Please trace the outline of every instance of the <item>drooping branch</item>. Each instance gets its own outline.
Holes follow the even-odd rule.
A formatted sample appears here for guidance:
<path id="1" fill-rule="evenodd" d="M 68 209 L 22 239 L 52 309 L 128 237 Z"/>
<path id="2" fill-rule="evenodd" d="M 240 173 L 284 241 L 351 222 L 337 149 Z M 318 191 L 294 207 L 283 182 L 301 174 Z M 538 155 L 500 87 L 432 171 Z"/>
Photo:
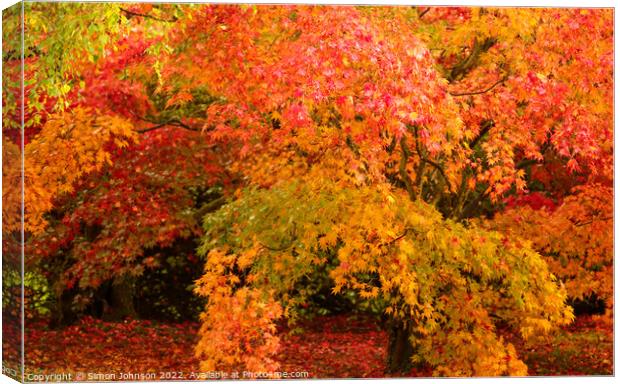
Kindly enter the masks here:
<path id="1" fill-rule="evenodd" d="M 436 169 L 442 177 L 446 183 L 450 192 L 453 192 L 452 186 L 446 175 L 444 170 L 441 165 L 440 165 L 434 161 L 429 159 L 423 154 L 419 144 L 418 137 L 418 127 L 413 125 L 413 129 L 416 140 L 416 150 L 421 162 L 428 164 Z"/>
<path id="2" fill-rule="evenodd" d="M 387 243 L 389 245 L 394 243 L 400 240 L 406 236 L 409 232 L 415 232 L 414 228 L 410 227 L 405 227 L 402 234 L 397 236 L 391 240 Z"/>
<path id="3" fill-rule="evenodd" d="M 200 222 L 204 216 L 208 213 L 214 212 L 226 204 L 227 200 L 225 196 L 222 196 L 218 198 L 209 202 L 209 203 L 205 204 L 193 214 L 196 220 Z"/>
<path id="4" fill-rule="evenodd" d="M 446 175 L 444 170 L 442 166 L 436 162 L 427 158 L 423 157 L 422 156 L 421 161 L 435 168 L 442 178 L 446 184 L 450 193 L 454 193 L 453 187 Z"/>
<path id="5" fill-rule="evenodd" d="M 539 162 L 539 160 L 533 159 L 524 159 L 515 165 L 516 170 L 517 169 L 522 169 L 527 167 L 531 165 L 538 164 Z"/>
<path id="6" fill-rule="evenodd" d="M 144 133 L 148 132 L 162 128 L 166 126 L 174 126 L 182 128 L 188 130 L 198 132 L 203 131 L 199 128 L 190 126 L 184 123 L 180 120 L 175 118 L 164 121 L 158 121 L 140 116 L 135 113 L 131 112 L 131 113 L 136 119 L 141 120 L 148 123 L 155 124 L 155 125 L 150 127 L 139 130 L 136 131 L 139 133 Z"/>
<path id="7" fill-rule="evenodd" d="M 271 251 L 278 252 L 286 251 L 294 247 L 295 245 L 295 241 L 298 239 L 296 227 L 296 223 L 293 223 L 293 228 L 291 232 L 291 238 L 287 244 L 282 245 L 278 247 L 274 247 L 266 245 L 263 241 L 258 240 L 258 244 L 262 246 L 264 248 Z"/>
<path id="8" fill-rule="evenodd" d="M 288 245 L 280 247 L 272 247 L 267 245 L 262 242 L 258 241 L 258 244 L 262 247 L 268 250 L 275 252 L 280 252 L 285 251 L 291 248 L 292 247 L 292 243 Z"/>
<path id="9" fill-rule="evenodd" d="M 156 130 L 164 127 L 170 125 L 167 123 L 162 123 L 151 127 L 139 130 L 136 131 L 139 133 L 144 133 Z"/>
<path id="10" fill-rule="evenodd" d="M 437 163 L 429 159 L 425 158 L 421 160 L 428 164 L 437 169 L 440 174 L 447 184 L 448 188 L 450 192 L 454 192 L 452 186 L 445 173 L 445 172 L 441 166 Z"/>

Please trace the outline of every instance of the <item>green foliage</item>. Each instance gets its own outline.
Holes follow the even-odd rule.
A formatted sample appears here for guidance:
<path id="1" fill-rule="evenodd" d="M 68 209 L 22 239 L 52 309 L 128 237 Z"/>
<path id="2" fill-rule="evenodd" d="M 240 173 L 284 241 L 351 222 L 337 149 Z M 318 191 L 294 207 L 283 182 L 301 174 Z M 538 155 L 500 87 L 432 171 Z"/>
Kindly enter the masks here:
<path id="1" fill-rule="evenodd" d="M 24 304 L 26 317 L 30 319 L 35 318 L 46 317 L 51 313 L 50 309 L 53 297 L 46 278 L 38 271 L 27 270 L 24 274 L 23 286 L 24 298 Z M 17 297 L 21 295 L 22 287 L 22 283 L 21 275 L 18 271 L 11 269 L 3 268 L 2 275 L 3 293 L 2 304 L 3 310 L 9 311 L 14 310 L 19 310 L 21 299 Z"/>
<path id="2" fill-rule="evenodd" d="M 43 109 L 40 98 L 44 95 L 58 100 L 57 108 L 65 109 L 69 104 L 68 95 L 72 88 L 80 84 L 80 65 L 85 59 L 93 63 L 103 58 L 114 35 L 119 33 L 126 23 L 121 20 L 117 6 L 102 4 L 57 3 L 52 7 L 45 3 L 25 3 L 25 29 L 24 40 L 25 56 L 38 59 L 29 65 L 25 84 L 29 89 L 28 97 L 30 104 L 37 110 Z"/>

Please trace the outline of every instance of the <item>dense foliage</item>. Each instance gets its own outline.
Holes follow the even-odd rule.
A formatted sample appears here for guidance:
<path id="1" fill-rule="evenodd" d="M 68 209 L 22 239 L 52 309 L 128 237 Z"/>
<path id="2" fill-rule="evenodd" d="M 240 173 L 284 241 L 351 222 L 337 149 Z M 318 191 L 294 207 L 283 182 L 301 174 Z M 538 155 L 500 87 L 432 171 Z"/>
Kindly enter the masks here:
<path id="1" fill-rule="evenodd" d="M 196 350 L 203 370 L 277 371 L 282 322 L 294 324 L 336 303 L 382 316 L 389 335 L 387 369 L 393 372 L 424 365 L 440 376 L 526 375 L 529 369 L 497 329 L 507 326 L 528 341 L 573 321 L 571 302 L 593 298 L 604 300 L 607 316 L 613 315 L 613 13 L 604 9 L 463 8 L 31 3 L 25 4 L 26 46 L 24 159 L 26 264 L 47 298 L 52 293 L 51 318 L 62 327 L 86 312 L 112 321 L 153 312 L 135 310 L 136 297 L 152 299 L 154 307 L 170 306 L 170 318 L 191 318 L 195 313 L 180 307 L 205 302 Z M 20 231 L 19 125 L 3 125 L 3 232 Z M 17 121 L 19 46 L 4 38 L 4 71 L 5 121 Z M 192 297 L 191 289 L 199 296 L 178 306 L 166 294 Z M 5 34 L 16 30 L 9 13 L 3 16 Z"/>

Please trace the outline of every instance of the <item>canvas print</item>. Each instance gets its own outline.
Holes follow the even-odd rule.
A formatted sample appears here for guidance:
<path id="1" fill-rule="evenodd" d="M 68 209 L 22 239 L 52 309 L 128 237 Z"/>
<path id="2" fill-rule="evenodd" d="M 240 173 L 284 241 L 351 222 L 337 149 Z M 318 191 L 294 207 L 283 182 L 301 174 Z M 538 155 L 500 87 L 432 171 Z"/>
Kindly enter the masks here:
<path id="1" fill-rule="evenodd" d="M 3 374 L 24 382 L 276 379 L 613 375 L 613 131 L 614 9 L 597 8 L 553 8 L 132 3 L 24 2 L 3 10 L 2 239 Z"/>

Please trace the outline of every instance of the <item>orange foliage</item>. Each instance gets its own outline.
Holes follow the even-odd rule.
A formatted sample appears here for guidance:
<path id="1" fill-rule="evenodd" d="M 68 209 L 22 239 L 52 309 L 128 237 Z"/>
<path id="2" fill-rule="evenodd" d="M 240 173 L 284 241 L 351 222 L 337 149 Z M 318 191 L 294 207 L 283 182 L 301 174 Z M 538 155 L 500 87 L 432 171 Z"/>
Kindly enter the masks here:
<path id="1" fill-rule="evenodd" d="M 536 209 L 526 206 L 510 209 L 498 215 L 488 223 L 490 227 L 531 242 L 533 248 L 543 254 L 552 272 L 564 282 L 569 296 L 575 299 L 584 299 L 593 294 L 604 301 L 609 312 L 613 307 L 613 223 L 613 190 L 611 186 L 598 183 L 591 183 L 574 188 L 574 194 L 566 198 L 556 210 Z"/>
<path id="2" fill-rule="evenodd" d="M 37 136 L 25 146 L 24 180 L 25 190 L 25 230 L 36 233 L 44 229 L 46 225 L 44 214 L 52 208 L 54 199 L 60 195 L 72 192 L 74 183 L 81 177 L 111 163 L 111 154 L 107 145 L 111 144 L 121 149 L 137 139 L 132 124 L 116 116 L 104 116 L 88 109 L 76 108 L 50 117 Z"/>

